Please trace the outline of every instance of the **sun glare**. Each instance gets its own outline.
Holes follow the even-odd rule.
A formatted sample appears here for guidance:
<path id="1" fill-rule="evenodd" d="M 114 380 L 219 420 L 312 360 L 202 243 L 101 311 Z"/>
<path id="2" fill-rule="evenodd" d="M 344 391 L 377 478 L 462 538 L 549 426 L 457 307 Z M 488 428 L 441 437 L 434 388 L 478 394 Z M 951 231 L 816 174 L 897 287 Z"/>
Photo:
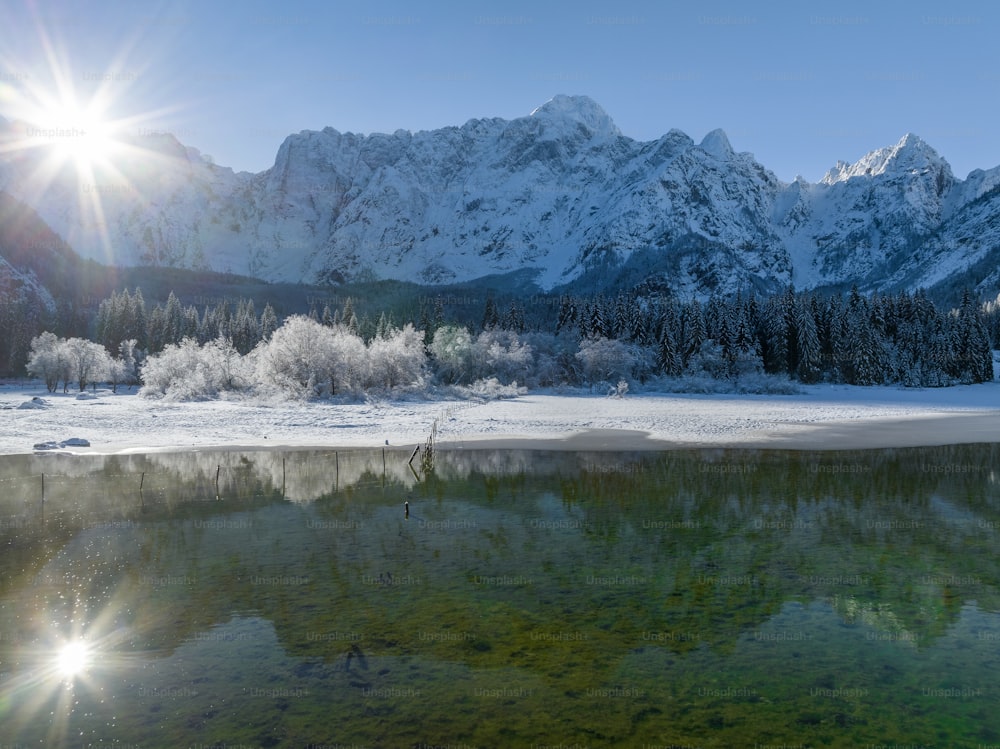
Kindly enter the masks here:
<path id="1" fill-rule="evenodd" d="M 90 664 L 90 650 L 85 642 L 81 640 L 75 640 L 64 645 L 57 653 L 56 666 L 59 675 L 67 680 L 72 679 L 84 673 Z"/>
<path id="2" fill-rule="evenodd" d="M 114 124 L 93 106 L 78 106 L 70 101 L 48 106 L 39 113 L 38 122 L 28 128 L 27 135 L 39 145 L 50 147 L 57 161 L 73 163 L 81 174 L 92 174 L 95 168 L 108 165 L 113 159 L 117 144 Z"/>
<path id="3" fill-rule="evenodd" d="M 140 190 L 135 181 L 173 163 L 170 156 L 160 152 L 143 134 L 163 130 L 163 118 L 170 122 L 182 105 L 171 105 L 148 111 L 139 110 L 133 97 L 142 93 L 148 64 L 142 59 L 146 51 L 141 48 L 142 28 L 135 37 L 124 39 L 120 50 L 109 49 L 107 60 L 73 61 L 68 47 L 38 17 L 36 26 L 37 44 L 48 68 L 39 65 L 37 74 L 16 81 L 17 85 L 7 85 L 0 76 L 0 161 L 11 164 L 15 175 L 8 180 L 17 187 L 19 199 L 36 206 L 49 205 L 52 195 L 60 206 L 75 195 L 75 205 L 57 219 L 64 229 L 66 241 L 85 254 L 103 252 L 105 261 L 115 263 L 116 253 L 108 227 Z M 0 69 L 19 70 L 27 64 L 0 49 Z"/>

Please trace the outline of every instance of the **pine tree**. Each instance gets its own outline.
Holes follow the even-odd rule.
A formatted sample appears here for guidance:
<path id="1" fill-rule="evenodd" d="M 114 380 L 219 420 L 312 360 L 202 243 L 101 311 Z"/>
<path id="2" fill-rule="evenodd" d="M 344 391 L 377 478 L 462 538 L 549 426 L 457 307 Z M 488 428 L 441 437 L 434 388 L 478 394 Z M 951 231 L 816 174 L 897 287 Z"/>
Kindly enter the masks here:
<path id="1" fill-rule="evenodd" d="M 380 315 L 375 328 L 375 339 L 386 339 L 392 336 L 398 330 L 395 325 L 391 314 L 383 311 Z"/>
<path id="2" fill-rule="evenodd" d="M 682 360 L 670 325 L 662 325 L 656 350 L 657 366 L 663 374 L 671 377 L 680 375 L 683 369 Z"/>
<path id="3" fill-rule="evenodd" d="M 655 342 L 652 337 L 650 316 L 647 308 L 640 304 L 638 299 L 634 298 L 630 309 L 628 325 L 629 325 L 628 336 L 629 340 L 643 346 L 648 346 Z"/>
<path id="4" fill-rule="evenodd" d="M 247 299 L 240 302 L 230 327 L 232 346 L 242 355 L 246 355 L 256 346 L 260 339 L 260 329 L 252 300 Z"/>
<path id="5" fill-rule="evenodd" d="M 596 297 L 598 298 L 593 299 L 587 309 L 586 322 L 586 337 L 591 338 L 609 338 L 610 335 L 607 312 L 605 308 L 605 299 L 601 296 Z"/>
<path id="6" fill-rule="evenodd" d="M 352 334 L 357 335 L 359 326 L 358 319 L 355 313 L 353 299 L 349 296 L 345 302 L 341 316 L 342 322 Z"/>
<path id="7" fill-rule="evenodd" d="M 629 310 L 635 301 L 624 294 L 618 294 L 615 299 L 612 306 L 612 313 L 609 321 L 608 328 L 609 337 L 621 340 L 625 340 L 629 338 L 631 329 L 629 317 Z"/>
<path id="8" fill-rule="evenodd" d="M 886 380 L 887 368 L 887 352 L 883 332 L 883 317 L 881 307 L 874 305 L 860 295 L 855 288 L 849 300 L 846 318 L 845 343 L 849 352 L 850 370 L 850 384 L 871 385 L 880 384 Z"/>
<path id="9" fill-rule="evenodd" d="M 788 317 L 785 307 L 785 296 L 769 298 L 764 304 L 761 314 L 761 338 L 763 342 L 762 352 L 765 371 L 774 374 L 789 372 L 789 353 L 788 348 L 789 332 Z"/>
<path id="10" fill-rule="evenodd" d="M 504 329 L 511 330 L 519 333 L 523 332 L 525 328 L 524 309 L 522 305 L 516 301 L 512 301 L 504 318 L 503 325 Z"/>
<path id="11" fill-rule="evenodd" d="M 700 350 L 702 344 L 706 339 L 705 322 L 701 304 L 698 300 L 694 300 L 683 308 L 681 319 L 682 328 L 681 353 L 683 366 L 686 367 L 692 356 Z"/>
<path id="12" fill-rule="evenodd" d="M 577 321 L 577 304 L 575 298 L 569 295 L 562 295 L 560 298 L 559 308 L 555 330 L 556 336 L 564 329 L 570 327 L 575 326 Z"/>
<path id="13" fill-rule="evenodd" d="M 276 314 L 270 303 L 267 303 L 261 315 L 259 330 L 260 332 L 260 340 L 265 341 L 269 341 L 274 332 L 279 328 Z"/>
<path id="14" fill-rule="evenodd" d="M 140 288 L 137 285 L 133 294 L 129 300 L 129 327 L 126 333 L 126 338 L 135 339 L 137 349 L 143 350 L 148 346 L 147 335 L 147 312 L 145 302 Z"/>
<path id="15" fill-rule="evenodd" d="M 169 341 L 167 340 L 168 332 L 167 320 L 163 307 L 157 304 L 148 316 L 147 331 L 147 337 L 149 353 L 154 354 L 159 353 Z"/>
<path id="16" fill-rule="evenodd" d="M 118 317 L 116 310 L 117 304 L 117 294 L 113 291 L 110 297 L 101 301 L 98 308 L 95 326 L 95 334 L 97 341 L 101 343 L 109 350 L 113 350 L 119 334 L 117 329 Z"/>
<path id="17" fill-rule="evenodd" d="M 431 319 L 432 329 L 432 334 L 439 328 L 444 325 L 444 299 L 439 295 L 434 298 L 433 309 L 433 314 Z"/>
<path id="18" fill-rule="evenodd" d="M 426 302 L 421 302 L 420 309 L 420 316 L 418 326 L 423 332 L 423 342 L 425 347 L 429 346 L 433 340 L 433 328 L 429 306 Z"/>
<path id="19" fill-rule="evenodd" d="M 755 333 L 759 320 L 759 310 L 755 297 L 751 297 L 741 304 L 737 299 L 737 306 L 734 336 L 734 345 L 738 353 L 760 356 L 760 344 Z"/>
<path id="20" fill-rule="evenodd" d="M 184 323 L 184 314 L 180 302 L 172 290 L 168 296 L 166 307 L 164 312 L 165 318 L 164 339 L 164 343 L 179 343 L 183 337 Z"/>
<path id="21" fill-rule="evenodd" d="M 200 324 L 200 319 L 196 308 L 192 305 L 184 309 L 183 314 L 180 336 L 182 340 L 189 337 L 197 340 Z"/>
<path id="22" fill-rule="evenodd" d="M 495 302 L 491 294 L 486 299 L 482 324 L 482 330 L 488 330 L 498 326 L 500 321 Z"/>
<path id="23" fill-rule="evenodd" d="M 795 317 L 796 350 L 798 359 L 795 372 L 798 379 L 805 383 L 812 383 L 818 381 L 822 374 L 822 353 L 813 313 L 811 300 L 799 297 L 794 307 Z"/>
<path id="24" fill-rule="evenodd" d="M 215 322 L 214 310 L 207 305 L 203 309 L 199 325 L 198 334 L 198 341 L 202 344 L 214 339 L 216 336 L 217 326 Z"/>
<path id="25" fill-rule="evenodd" d="M 979 383 L 992 380 L 992 357 L 988 334 L 980 316 L 978 303 L 974 300 L 970 289 L 964 289 L 960 305 L 953 323 L 953 342 L 954 360 L 953 371 L 962 382 Z"/>

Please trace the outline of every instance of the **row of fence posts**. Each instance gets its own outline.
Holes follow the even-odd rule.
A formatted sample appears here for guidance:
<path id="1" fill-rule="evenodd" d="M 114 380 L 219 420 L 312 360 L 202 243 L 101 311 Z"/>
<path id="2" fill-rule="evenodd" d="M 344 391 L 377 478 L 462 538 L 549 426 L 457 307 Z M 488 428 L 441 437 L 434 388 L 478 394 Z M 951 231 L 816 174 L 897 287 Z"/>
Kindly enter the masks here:
<path id="1" fill-rule="evenodd" d="M 420 482 L 420 477 L 414 469 L 412 463 L 421 450 L 421 445 L 417 444 L 412 452 L 407 464 L 416 479 Z M 222 465 L 218 463 L 215 478 L 216 499 L 221 499 L 220 482 Z M 335 491 L 339 490 L 339 453 L 334 450 L 335 468 Z M 286 477 L 286 459 L 282 457 L 282 497 L 285 497 Z M 387 471 L 386 448 L 382 447 L 383 475 L 383 486 L 386 479 Z M 139 488 L 140 501 L 143 501 L 143 491 L 146 472 L 141 472 Z M 45 503 L 45 476 L 43 472 L 40 476 L 41 484 L 41 501 Z M 433 433 L 425 446 L 425 453 L 429 455 L 432 451 L 433 439 Z"/>

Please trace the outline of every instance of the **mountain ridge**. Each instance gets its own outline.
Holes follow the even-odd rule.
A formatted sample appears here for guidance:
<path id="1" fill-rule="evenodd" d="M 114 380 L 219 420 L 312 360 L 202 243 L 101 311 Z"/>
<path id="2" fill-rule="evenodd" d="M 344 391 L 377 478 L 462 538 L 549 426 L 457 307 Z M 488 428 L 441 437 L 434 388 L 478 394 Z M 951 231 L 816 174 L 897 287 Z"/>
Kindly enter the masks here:
<path id="1" fill-rule="evenodd" d="M 354 134 L 329 127 L 289 134 L 278 148 L 272 168 L 254 174 L 219 166 L 168 133 L 128 136 L 129 158 L 116 176 L 96 175 L 89 197 L 101 203 L 101 218 L 93 216 L 67 168 L 43 185 L 36 178 L 45 157 L 40 149 L 0 154 L 0 188 L 27 204 L 84 257 L 123 265 L 152 264 L 240 273 L 272 281 L 328 284 L 371 276 L 444 284 L 533 267 L 541 288 L 635 286 L 703 297 L 742 289 L 773 290 L 789 284 L 804 288 L 856 285 L 868 291 L 952 283 L 975 267 L 980 277 L 964 279 L 987 293 L 1000 286 L 998 271 L 981 271 L 1000 250 L 1000 167 L 972 171 L 965 180 L 956 179 L 947 161 L 918 136 L 909 132 L 894 145 L 872 150 L 854 163 L 837 162 L 819 182 L 783 182 L 749 153 L 735 151 L 721 128 L 707 133 L 699 143 L 675 128 L 655 141 L 637 141 L 621 134 L 610 115 L 589 97 L 557 95 L 524 117 L 471 119 L 462 125 L 415 132 Z"/>

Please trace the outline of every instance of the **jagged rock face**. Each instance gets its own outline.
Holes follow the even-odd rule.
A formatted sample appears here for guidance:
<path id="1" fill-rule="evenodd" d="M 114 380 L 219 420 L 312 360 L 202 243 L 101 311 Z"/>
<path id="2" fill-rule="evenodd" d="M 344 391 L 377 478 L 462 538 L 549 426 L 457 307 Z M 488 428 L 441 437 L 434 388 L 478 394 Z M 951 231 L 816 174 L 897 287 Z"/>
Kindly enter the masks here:
<path id="1" fill-rule="evenodd" d="M 274 281 L 325 283 L 370 276 L 440 283 L 534 267 L 543 286 L 611 282 L 701 296 L 750 288 L 769 290 L 792 282 L 799 288 L 853 282 L 867 289 L 927 285 L 980 261 L 1000 245 L 997 205 L 1000 168 L 956 180 L 945 160 L 912 134 L 851 164 L 838 163 L 820 183 L 782 182 L 746 153 L 735 153 L 721 129 L 708 134 L 699 145 L 675 129 L 654 142 L 637 142 L 622 135 L 606 112 L 587 97 L 558 96 L 526 117 L 513 120 L 485 119 L 429 132 L 359 135 L 327 129 L 290 135 L 280 147 L 273 168 L 259 174 L 237 173 L 214 165 L 167 134 L 133 138 L 116 174 L 95 176 L 89 195 L 72 168 L 41 181 L 39 152 L 0 156 L 0 187 L 29 204 L 80 253 L 106 263 L 171 265 L 245 273 Z"/>

